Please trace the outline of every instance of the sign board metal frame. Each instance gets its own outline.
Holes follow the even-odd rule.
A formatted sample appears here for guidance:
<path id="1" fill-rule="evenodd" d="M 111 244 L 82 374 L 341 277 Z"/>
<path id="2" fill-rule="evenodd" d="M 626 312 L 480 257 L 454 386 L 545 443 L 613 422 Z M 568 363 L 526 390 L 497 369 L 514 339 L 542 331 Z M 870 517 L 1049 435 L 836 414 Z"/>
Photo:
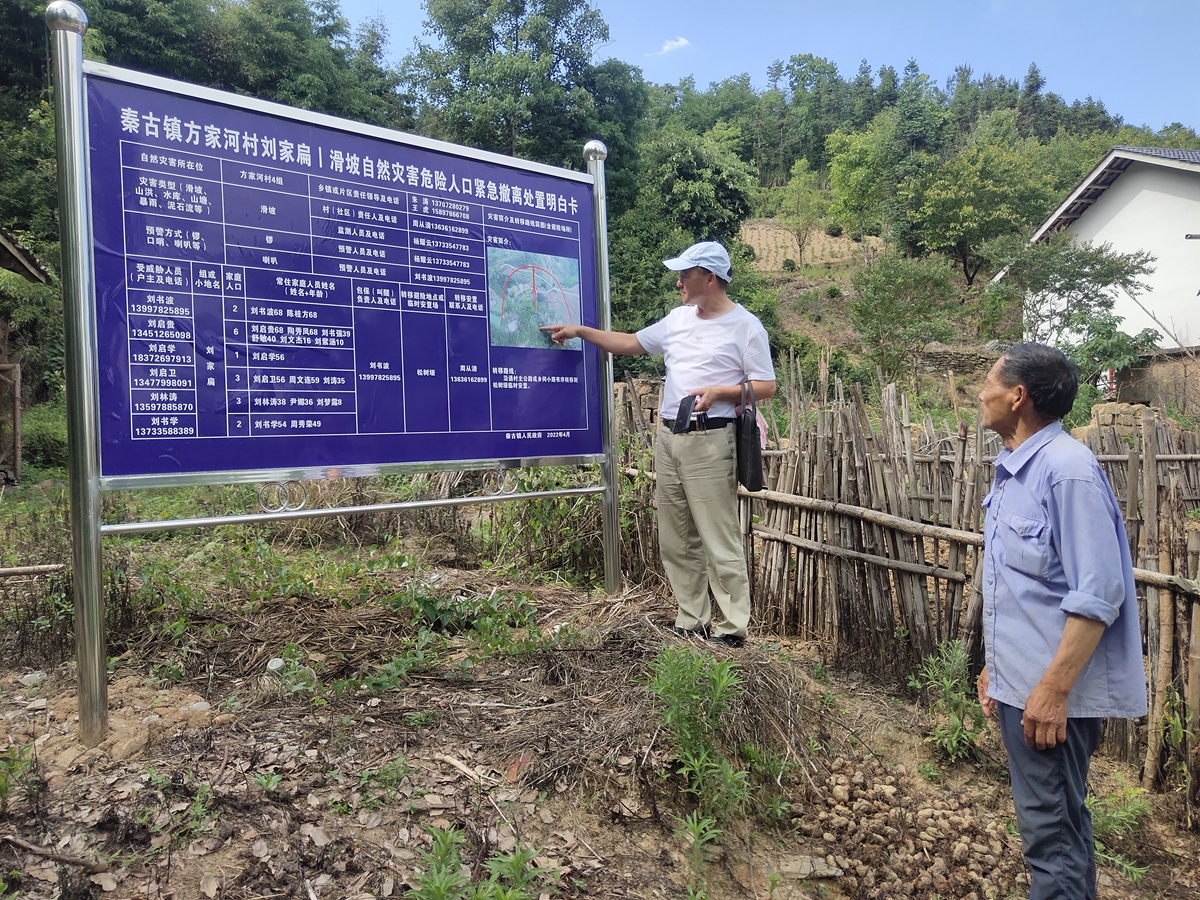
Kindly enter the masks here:
<path id="1" fill-rule="evenodd" d="M 536 315 L 540 272 L 543 308 L 598 323 L 592 240 L 595 177 L 85 61 L 93 209 L 106 210 L 93 224 L 98 314 L 101 489 L 298 479 L 440 469 L 600 462 L 603 454 L 599 350 L 582 342 L 564 353 L 539 333 L 507 335 L 518 323 L 510 288 L 530 289 Z M 332 333 L 345 350 L 284 343 L 334 339 L 297 337 L 289 332 Z M 273 386 L 322 374 L 349 386 Z M 263 426 L 331 425 L 331 432 L 263 431 Z M 456 361 L 470 361 L 471 379 L 451 371 Z M 451 297 L 472 303 L 471 311 L 455 313 Z M 440 280 L 468 285 L 455 289 L 421 284 Z M 348 410 L 311 409 L 314 399 Z"/>
<path id="2" fill-rule="evenodd" d="M 88 77 L 132 85 L 430 151 L 577 183 L 591 188 L 593 256 L 585 254 L 580 233 L 577 309 L 582 320 L 586 275 L 594 279 L 596 323 L 602 330 L 610 327 L 604 172 L 605 146 L 593 140 L 584 148 L 587 174 L 514 159 L 200 87 L 84 61 L 82 47 L 88 19 L 82 8 L 68 0 L 53 0 L 44 14 L 52 36 L 52 46 L 62 250 L 72 544 L 81 735 L 83 742 L 94 747 L 107 733 L 106 657 L 102 602 L 101 535 L 232 522 L 341 514 L 344 510 L 292 510 L 261 516 L 237 516 L 169 522 L 102 525 L 100 513 L 101 490 L 340 477 L 461 468 L 500 468 L 553 464 L 600 464 L 601 487 L 358 507 L 354 511 L 602 493 L 605 587 L 612 594 L 620 585 L 612 357 L 583 344 L 585 365 L 596 375 L 595 423 L 589 420 L 588 433 L 599 438 L 599 452 L 546 453 L 538 430 L 531 436 L 543 451 L 534 455 L 435 454 L 447 458 L 352 459 L 202 470 L 182 466 L 179 471 L 101 473 L 101 365 L 97 319 L 98 282 L 96 268 L 88 121 Z M 335 290 L 335 274 L 315 288 Z M 424 301 L 446 311 L 445 297 L 440 305 L 431 293 Z M 525 379 L 537 383 L 554 381 L 545 375 Z M 560 286 L 562 304 L 570 312 L 569 298 Z M 107 218 L 100 233 L 111 236 Z M 489 322 L 494 311 L 488 303 Z"/>

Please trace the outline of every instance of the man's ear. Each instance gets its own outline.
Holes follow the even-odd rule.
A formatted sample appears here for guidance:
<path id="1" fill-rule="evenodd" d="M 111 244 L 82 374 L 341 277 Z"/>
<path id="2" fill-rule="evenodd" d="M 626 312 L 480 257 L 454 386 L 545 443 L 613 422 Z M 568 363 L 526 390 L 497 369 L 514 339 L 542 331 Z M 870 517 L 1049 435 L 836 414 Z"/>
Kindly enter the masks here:
<path id="1" fill-rule="evenodd" d="M 1010 388 L 1011 394 L 1011 400 L 1010 407 L 1013 413 L 1019 413 L 1027 408 L 1032 409 L 1032 400 L 1027 390 L 1024 385 L 1018 384 Z"/>

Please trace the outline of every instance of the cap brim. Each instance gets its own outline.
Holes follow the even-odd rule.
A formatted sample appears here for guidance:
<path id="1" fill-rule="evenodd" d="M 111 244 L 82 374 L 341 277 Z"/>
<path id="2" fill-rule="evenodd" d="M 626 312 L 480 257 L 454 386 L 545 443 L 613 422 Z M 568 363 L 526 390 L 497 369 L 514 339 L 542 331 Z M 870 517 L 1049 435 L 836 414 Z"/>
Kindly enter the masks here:
<path id="1" fill-rule="evenodd" d="M 663 261 L 664 266 L 675 271 L 681 271 L 695 266 L 695 264 L 681 258 L 673 258 Z"/>

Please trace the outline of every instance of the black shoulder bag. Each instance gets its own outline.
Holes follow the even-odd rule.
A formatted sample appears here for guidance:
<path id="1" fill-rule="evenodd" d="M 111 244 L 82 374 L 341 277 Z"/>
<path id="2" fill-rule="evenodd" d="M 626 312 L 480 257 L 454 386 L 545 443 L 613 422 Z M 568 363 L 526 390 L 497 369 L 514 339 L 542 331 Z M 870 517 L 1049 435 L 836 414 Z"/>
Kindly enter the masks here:
<path id="1" fill-rule="evenodd" d="M 764 489 L 760 434 L 753 385 L 747 380 L 741 384 L 741 408 L 736 421 L 737 481 L 749 491 L 756 492 Z M 749 394 L 749 402 L 747 402 L 747 390 Z"/>

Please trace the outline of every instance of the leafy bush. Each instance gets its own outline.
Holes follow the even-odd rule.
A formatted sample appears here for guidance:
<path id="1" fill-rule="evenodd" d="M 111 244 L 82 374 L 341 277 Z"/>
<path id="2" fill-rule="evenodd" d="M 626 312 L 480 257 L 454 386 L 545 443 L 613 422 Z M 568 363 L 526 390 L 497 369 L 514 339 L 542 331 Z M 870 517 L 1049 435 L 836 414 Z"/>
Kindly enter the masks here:
<path id="1" fill-rule="evenodd" d="M 951 271 L 946 261 L 937 258 L 911 259 L 896 253 L 887 253 L 870 265 L 857 270 L 852 279 L 857 296 L 849 307 L 851 321 L 861 337 L 869 359 L 882 367 L 885 380 L 895 380 L 911 371 L 924 345 L 934 340 L 945 341 L 953 334 L 950 315 L 955 294 Z"/>
<path id="2" fill-rule="evenodd" d="M 785 258 L 782 263 L 783 271 L 792 272 L 796 271 L 797 267 L 796 261 L 790 258 Z"/>
<path id="3" fill-rule="evenodd" d="M 1137 866 L 1125 858 L 1115 847 L 1118 843 L 1134 836 L 1141 830 L 1142 821 L 1150 815 L 1150 806 L 1144 795 L 1146 790 L 1137 786 L 1127 786 L 1123 778 L 1118 775 L 1118 790 L 1102 796 L 1090 795 L 1086 801 L 1091 817 L 1097 860 L 1116 869 L 1136 885 L 1146 873 L 1147 868 Z"/>
<path id="4" fill-rule="evenodd" d="M 1064 417 L 1062 423 L 1064 428 L 1069 429 L 1090 425 L 1091 420 L 1091 409 L 1097 403 L 1104 401 L 1098 389 L 1092 385 L 1085 382 L 1080 384 L 1072 409 Z"/>
<path id="5" fill-rule="evenodd" d="M 825 227 L 825 234 L 831 237 L 840 237 L 843 233 L 843 226 L 837 222 L 829 222 Z"/>
<path id="6" fill-rule="evenodd" d="M 832 282 L 831 284 L 827 285 L 824 292 L 826 297 L 833 299 L 840 297 L 842 292 L 839 286 Z"/>
<path id="7" fill-rule="evenodd" d="M 777 216 L 780 210 L 784 196 L 783 187 L 773 186 L 756 186 L 751 190 L 750 199 L 750 215 L 757 218 L 773 218 Z"/>
<path id="8" fill-rule="evenodd" d="M 64 468 L 67 464 L 67 426 L 65 398 L 60 394 L 58 398 L 50 402 L 34 406 L 22 413 L 22 457 L 25 464 L 45 468 Z"/>
<path id="9" fill-rule="evenodd" d="M 393 596 L 389 601 L 393 609 L 408 609 L 417 625 L 442 634 L 451 635 L 468 630 L 480 630 L 494 626 L 519 628 L 529 625 L 532 620 L 534 609 L 527 596 L 519 594 L 512 596 L 494 591 L 488 596 L 460 594 L 448 597 L 439 597 L 427 593 L 416 583 L 409 585 L 406 590 Z"/>
<path id="10" fill-rule="evenodd" d="M 647 683 L 648 690 L 657 698 L 663 727 L 674 735 L 680 772 L 688 780 L 684 791 L 696 795 L 701 810 L 720 821 L 744 806 L 749 796 L 748 772 L 736 768 L 717 745 L 717 726 L 731 702 L 741 694 L 741 679 L 732 659 L 718 661 L 711 655 L 692 647 L 664 647 L 652 664 L 652 674 Z"/>
<path id="11" fill-rule="evenodd" d="M 601 518 L 598 499 L 586 496 L 565 496 L 515 503 L 492 504 L 480 522 L 481 554 L 490 558 L 493 565 L 521 573 L 533 572 L 550 573 L 562 580 L 579 585 L 590 585 L 603 576 L 603 544 L 601 538 Z M 595 474 L 579 467 L 549 466 L 516 470 L 515 475 L 517 492 L 531 492 L 594 485 Z"/>
<path id="12" fill-rule="evenodd" d="M 939 644 L 937 652 L 925 660 L 918 673 L 909 679 L 909 687 L 931 696 L 931 706 L 935 716 L 934 724 L 925 741 L 934 745 L 953 761 L 973 756 L 977 752 L 979 743 L 986 730 L 986 720 L 969 677 L 968 658 L 961 644 L 957 640 Z"/>

